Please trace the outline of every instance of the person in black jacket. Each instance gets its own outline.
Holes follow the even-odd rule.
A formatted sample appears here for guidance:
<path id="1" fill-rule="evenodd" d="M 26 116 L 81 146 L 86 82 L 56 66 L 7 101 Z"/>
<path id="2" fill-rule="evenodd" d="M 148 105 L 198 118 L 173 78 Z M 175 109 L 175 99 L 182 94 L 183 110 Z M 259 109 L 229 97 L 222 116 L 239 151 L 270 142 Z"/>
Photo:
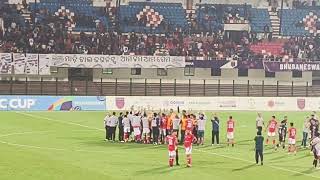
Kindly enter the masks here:
<path id="1" fill-rule="evenodd" d="M 216 114 L 212 115 L 214 116 L 212 120 L 211 119 L 212 125 L 212 145 L 216 144 L 215 143 L 215 138 L 218 146 L 219 144 L 219 135 L 220 123 L 219 119 Z"/>
<path id="2" fill-rule="evenodd" d="M 255 143 L 255 156 L 256 164 L 260 163 L 259 162 L 259 158 L 260 156 L 261 165 L 263 165 L 263 146 L 264 138 L 259 130 L 257 133 L 257 135 L 254 139 Z"/>
<path id="3" fill-rule="evenodd" d="M 123 113 L 121 112 L 118 118 L 118 122 L 119 132 L 119 140 L 120 142 L 124 142 L 124 129 L 122 121 L 123 119 Z"/>

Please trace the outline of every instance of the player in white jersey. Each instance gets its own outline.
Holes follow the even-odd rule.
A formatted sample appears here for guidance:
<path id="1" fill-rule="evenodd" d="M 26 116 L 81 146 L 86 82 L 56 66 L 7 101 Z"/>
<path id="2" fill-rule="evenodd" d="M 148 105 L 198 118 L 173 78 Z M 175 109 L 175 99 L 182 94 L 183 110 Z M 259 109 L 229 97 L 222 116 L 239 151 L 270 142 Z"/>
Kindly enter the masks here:
<path id="1" fill-rule="evenodd" d="M 142 125 L 143 129 L 142 133 L 143 141 L 145 144 L 149 144 L 150 142 L 150 131 L 149 120 L 146 113 L 145 112 L 142 118 Z"/>
<path id="2" fill-rule="evenodd" d="M 313 153 L 314 155 L 314 159 L 313 164 L 316 169 L 318 162 L 318 161 L 320 158 L 320 142 L 319 133 L 317 133 L 319 132 L 315 133 L 315 137 L 312 139 L 310 145 L 311 143 Z"/>
<path id="3" fill-rule="evenodd" d="M 125 115 L 122 121 L 123 126 L 124 130 L 124 138 L 125 142 L 128 142 L 129 140 L 129 136 L 131 131 L 131 127 L 130 120 L 127 115 Z"/>
<path id="4" fill-rule="evenodd" d="M 129 119 L 130 123 L 130 127 L 129 140 L 130 138 L 132 142 L 134 140 L 134 136 L 131 136 L 133 132 L 133 128 L 132 124 L 133 120 L 133 112 L 131 111 L 126 113 L 128 114 L 127 116 Z"/>
<path id="5" fill-rule="evenodd" d="M 141 140 L 141 115 L 140 117 L 139 113 L 137 113 L 133 116 L 132 120 L 132 124 L 135 140 L 135 142 L 140 142 Z"/>

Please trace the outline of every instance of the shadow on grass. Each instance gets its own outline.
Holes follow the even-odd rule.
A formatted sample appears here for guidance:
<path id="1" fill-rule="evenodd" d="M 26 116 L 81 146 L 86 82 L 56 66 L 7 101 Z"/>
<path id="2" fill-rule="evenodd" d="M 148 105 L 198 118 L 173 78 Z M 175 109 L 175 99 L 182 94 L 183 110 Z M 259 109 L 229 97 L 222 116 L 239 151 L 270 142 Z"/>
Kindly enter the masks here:
<path id="1" fill-rule="evenodd" d="M 254 144 L 254 140 L 252 139 L 247 139 L 249 140 L 244 140 L 236 142 L 236 145 L 244 146 L 245 145 L 250 145 Z"/>
<path id="2" fill-rule="evenodd" d="M 266 155 L 273 154 L 276 152 L 272 151 L 269 151 L 271 152 L 265 152 L 262 154 Z"/>
<path id="3" fill-rule="evenodd" d="M 232 170 L 233 172 L 238 171 L 240 171 L 248 169 L 252 167 L 256 166 L 256 164 L 252 164 L 250 165 L 244 166 L 240 168 L 234 169 Z"/>
<path id="4" fill-rule="evenodd" d="M 217 149 L 224 148 L 227 146 L 225 145 L 213 146 L 209 145 L 206 145 L 202 146 L 195 146 L 194 145 L 195 149 L 202 150 L 208 150 Z"/>
<path id="5" fill-rule="evenodd" d="M 306 174 L 312 174 L 314 170 L 314 168 L 312 167 L 308 169 L 299 173 L 294 174 L 294 176 L 302 176 Z"/>
<path id="6" fill-rule="evenodd" d="M 152 174 L 163 174 L 169 172 L 181 170 L 187 168 L 183 166 L 175 166 L 171 168 L 167 166 L 161 166 L 159 167 L 151 168 L 138 171 L 135 172 L 135 175 L 139 175 Z"/>
<path id="7" fill-rule="evenodd" d="M 82 144 L 99 147 L 112 148 L 119 148 L 127 150 L 128 149 L 165 149 L 166 147 L 167 146 L 158 145 L 160 146 L 155 146 L 151 144 L 146 144 L 130 143 L 126 143 L 112 142 L 108 142 L 100 140 L 98 141 L 83 141 Z"/>
<path id="8" fill-rule="evenodd" d="M 282 159 L 288 157 L 288 155 L 281 155 L 283 156 L 278 156 L 268 160 L 270 160 L 270 161 Z"/>
<path id="9" fill-rule="evenodd" d="M 274 163 L 283 163 L 288 161 L 286 160 L 278 160 L 277 162 L 278 157 L 277 159 L 271 159 L 271 161 L 269 162 Z M 293 161 L 300 160 L 311 156 L 307 155 L 303 155 L 305 156 L 296 157 L 298 158 L 293 159 Z M 289 155 L 288 155 L 284 157 L 289 157 Z"/>

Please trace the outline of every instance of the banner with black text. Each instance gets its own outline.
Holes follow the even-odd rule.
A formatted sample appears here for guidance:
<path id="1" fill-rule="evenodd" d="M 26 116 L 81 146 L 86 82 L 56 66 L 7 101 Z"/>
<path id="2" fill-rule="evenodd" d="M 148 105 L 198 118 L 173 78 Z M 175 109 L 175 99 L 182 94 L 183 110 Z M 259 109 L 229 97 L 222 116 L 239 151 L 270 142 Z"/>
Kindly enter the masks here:
<path id="1" fill-rule="evenodd" d="M 87 68 L 174 68 L 185 67 L 185 58 L 180 56 L 146 56 L 124 55 L 97 55 L 75 54 L 52 54 L 52 66 L 61 67 Z"/>

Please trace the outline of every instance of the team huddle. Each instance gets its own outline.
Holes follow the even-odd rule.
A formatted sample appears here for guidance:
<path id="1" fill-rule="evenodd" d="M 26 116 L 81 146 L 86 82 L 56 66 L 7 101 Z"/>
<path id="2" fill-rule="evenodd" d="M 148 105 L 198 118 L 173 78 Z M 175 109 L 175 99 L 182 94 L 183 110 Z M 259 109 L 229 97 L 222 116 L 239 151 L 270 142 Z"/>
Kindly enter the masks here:
<path id="1" fill-rule="evenodd" d="M 183 145 L 185 151 L 187 162 L 187 167 L 191 167 L 192 157 L 192 145 L 204 145 L 204 135 L 207 119 L 204 113 L 192 114 L 182 110 L 182 113 L 176 113 L 171 109 L 169 113 L 148 113 L 137 111 L 126 112 L 125 114 L 120 113 L 120 117 L 116 117 L 115 111 L 112 115 L 107 115 L 104 120 L 104 124 L 106 129 L 106 140 L 114 142 L 116 127 L 119 126 L 119 141 L 124 142 L 132 142 L 158 145 L 159 144 L 167 144 L 169 153 L 169 166 L 173 168 L 174 162 L 179 166 L 178 144 Z M 288 124 L 288 119 L 286 115 L 282 121 L 278 122 L 275 116 L 272 116 L 270 121 L 265 125 L 261 114 L 259 112 L 256 121 L 257 135 L 255 138 L 256 162 L 258 165 L 259 157 L 263 166 L 263 153 L 264 139 L 262 135 L 263 128 L 267 133 L 266 145 L 272 142 L 273 147 L 276 151 L 279 147 L 285 148 L 287 136 L 288 134 L 288 154 L 297 154 L 297 149 L 296 144 L 297 130 L 292 122 Z M 313 164 L 315 168 L 320 160 L 320 150 L 319 123 L 318 118 L 314 112 L 311 118 L 307 117 L 303 126 L 303 139 L 301 144 L 305 149 L 308 145 L 307 140 L 310 139 L 311 151 L 314 155 Z M 226 123 L 227 141 L 227 145 L 235 146 L 234 135 L 235 137 L 235 121 L 231 115 Z M 216 141 L 219 146 L 219 129 L 220 125 L 219 119 L 216 114 L 213 114 L 212 123 L 212 146 Z"/>
<path id="2" fill-rule="evenodd" d="M 104 124 L 106 129 L 106 141 L 115 141 L 116 128 L 119 124 L 119 141 L 124 142 L 128 142 L 132 141 L 138 143 L 143 143 L 148 144 L 153 143 L 154 145 L 163 144 L 167 144 L 169 152 L 169 165 L 171 168 L 176 160 L 176 165 L 179 165 L 178 146 L 180 144 L 184 146 L 187 162 L 187 167 L 191 167 L 192 158 L 191 157 L 193 144 L 202 145 L 204 144 L 204 135 L 206 123 L 206 118 L 204 113 L 190 114 L 183 110 L 181 114 L 177 114 L 171 109 L 168 114 L 162 113 L 152 113 L 150 114 L 138 112 L 126 112 L 123 116 L 122 112 L 118 118 L 115 112 L 111 115 L 107 115 L 104 120 Z M 230 115 L 228 122 L 227 123 L 227 133 L 228 145 L 230 144 L 234 147 L 234 138 L 235 122 Z M 215 114 L 215 120 L 211 120 L 216 126 L 219 126 L 219 121 Z M 217 135 L 217 142 L 219 145 L 219 138 Z"/>

